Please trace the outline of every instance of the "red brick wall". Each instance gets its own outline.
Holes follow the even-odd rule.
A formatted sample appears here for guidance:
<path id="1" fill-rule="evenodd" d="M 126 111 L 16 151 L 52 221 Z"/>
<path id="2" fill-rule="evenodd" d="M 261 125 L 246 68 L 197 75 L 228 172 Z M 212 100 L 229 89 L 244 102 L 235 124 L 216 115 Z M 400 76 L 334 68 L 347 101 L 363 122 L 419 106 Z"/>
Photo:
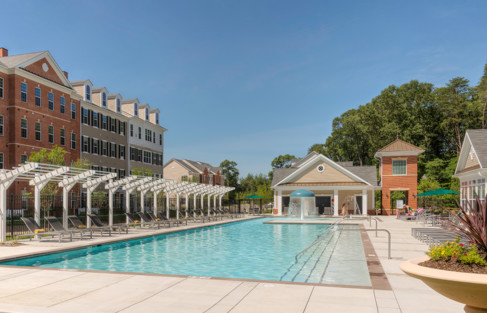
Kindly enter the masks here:
<path id="1" fill-rule="evenodd" d="M 413 195 L 417 195 L 417 156 L 396 156 L 392 157 L 388 156 L 383 156 L 381 164 L 382 200 L 383 214 L 392 215 L 391 202 L 391 191 L 398 190 L 407 191 L 408 200 L 408 204 L 413 210 L 417 209 L 417 198 Z M 392 175 L 392 159 L 407 159 L 406 175 Z"/>
<path id="2" fill-rule="evenodd" d="M 80 105 L 79 101 L 71 99 L 71 94 L 62 92 L 61 88 L 57 89 L 47 86 L 35 81 L 13 74 L 8 79 L 8 88 L 6 88 L 6 106 L 2 105 L 0 110 L 6 110 L 4 116 L 8 116 L 5 127 L 5 131 L 7 135 L 3 138 L 0 150 L 8 145 L 5 161 L 5 168 L 8 169 L 18 165 L 21 161 L 21 154 L 29 155 L 44 148 L 49 149 L 53 144 L 48 143 L 48 125 L 54 125 L 54 144 L 61 146 L 60 142 L 60 129 L 65 128 L 65 145 L 62 147 L 68 152 L 65 157 L 66 165 L 69 165 L 80 157 Z M 21 130 L 20 126 L 22 117 L 28 120 L 28 129 L 27 138 L 21 138 Z M 21 82 L 27 83 L 27 102 L 21 102 Z M 41 107 L 35 106 L 35 87 L 41 88 Z M 41 122 L 41 141 L 35 140 L 35 122 Z M 48 110 L 48 92 L 54 93 L 54 110 Z M 71 120 L 71 102 L 76 103 L 76 120 Z M 65 113 L 60 113 L 60 96 L 65 96 Z M 71 133 L 76 133 L 76 149 L 71 149 Z M 17 193 L 17 189 L 13 190 L 9 190 L 9 193 Z"/>
<path id="3" fill-rule="evenodd" d="M 58 83 L 63 84 L 61 80 L 53 68 L 49 63 L 46 58 L 44 58 L 40 60 L 31 64 L 24 68 L 28 71 L 36 74 Z M 41 65 L 45 63 L 48 65 L 48 70 L 49 71 L 45 72 Z"/>

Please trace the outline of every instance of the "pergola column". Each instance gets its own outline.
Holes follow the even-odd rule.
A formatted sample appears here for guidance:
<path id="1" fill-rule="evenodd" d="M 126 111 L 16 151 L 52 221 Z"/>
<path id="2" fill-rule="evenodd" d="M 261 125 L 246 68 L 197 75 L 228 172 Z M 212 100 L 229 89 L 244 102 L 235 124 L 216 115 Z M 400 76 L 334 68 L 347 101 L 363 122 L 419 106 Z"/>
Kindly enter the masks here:
<path id="1" fill-rule="evenodd" d="M 211 211 L 211 204 L 210 197 L 211 199 L 211 194 L 207 194 L 208 206 L 208 216 L 212 215 L 211 214 L 210 209 Z"/>
<path id="2" fill-rule="evenodd" d="M 92 194 L 101 183 L 108 181 L 115 178 L 117 174 L 113 173 L 109 173 L 109 174 L 99 177 L 93 180 L 87 181 L 87 182 L 83 184 L 83 188 L 86 188 L 87 194 L 87 208 L 86 212 L 87 216 L 92 214 Z M 88 229 L 91 227 L 91 219 L 87 218 L 86 224 Z"/>
<path id="3" fill-rule="evenodd" d="M 104 187 L 109 190 L 108 191 L 109 197 L 109 226 L 113 226 L 113 196 L 116 191 L 122 186 L 131 182 L 137 179 L 137 177 L 135 176 L 130 176 L 116 181 L 111 181 Z M 130 207 L 129 200 L 129 198 L 130 194 L 126 192 L 125 202 L 125 206 L 126 210 Z M 128 224 L 128 219 L 127 222 Z"/>
<path id="4" fill-rule="evenodd" d="M 180 195 L 178 191 L 176 194 L 176 219 L 179 220 L 180 204 Z"/>
<path id="5" fill-rule="evenodd" d="M 367 215 L 368 211 L 368 196 L 367 189 L 363 189 L 362 192 L 362 215 L 365 216 Z"/>
<path id="6" fill-rule="evenodd" d="M 79 182 L 83 180 L 87 179 L 97 173 L 93 170 L 89 170 L 75 176 L 66 178 L 59 182 L 58 186 L 63 188 L 63 226 L 66 230 L 68 227 L 68 220 L 67 216 L 68 216 L 69 203 L 68 199 L 69 195 L 69 191 Z"/>

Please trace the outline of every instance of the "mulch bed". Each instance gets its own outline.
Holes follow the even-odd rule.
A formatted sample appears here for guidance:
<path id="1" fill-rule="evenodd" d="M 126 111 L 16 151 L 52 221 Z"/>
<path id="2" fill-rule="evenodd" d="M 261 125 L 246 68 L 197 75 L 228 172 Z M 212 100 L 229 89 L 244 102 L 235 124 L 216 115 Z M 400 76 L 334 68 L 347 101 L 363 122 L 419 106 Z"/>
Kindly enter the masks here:
<path id="1" fill-rule="evenodd" d="M 481 266 L 473 264 L 472 265 L 468 265 L 457 262 L 453 262 L 442 260 L 436 261 L 428 260 L 418 264 L 421 266 L 423 266 L 443 270 L 471 273 L 480 274 L 487 274 L 487 266 Z"/>

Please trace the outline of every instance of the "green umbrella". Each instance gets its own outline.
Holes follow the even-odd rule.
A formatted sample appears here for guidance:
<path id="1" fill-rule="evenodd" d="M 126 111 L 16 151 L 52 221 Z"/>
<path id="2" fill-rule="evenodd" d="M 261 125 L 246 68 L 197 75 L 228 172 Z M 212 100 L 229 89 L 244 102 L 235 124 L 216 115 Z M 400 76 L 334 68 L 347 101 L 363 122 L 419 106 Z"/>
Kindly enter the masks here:
<path id="1" fill-rule="evenodd" d="M 247 199 L 261 199 L 263 198 L 257 195 L 251 195 L 244 198 Z"/>
<path id="2" fill-rule="evenodd" d="M 450 190 L 442 189 L 444 188 L 439 188 L 439 189 L 428 191 L 417 195 L 417 197 L 428 196 L 435 196 L 451 194 L 459 194 L 459 192 Z"/>

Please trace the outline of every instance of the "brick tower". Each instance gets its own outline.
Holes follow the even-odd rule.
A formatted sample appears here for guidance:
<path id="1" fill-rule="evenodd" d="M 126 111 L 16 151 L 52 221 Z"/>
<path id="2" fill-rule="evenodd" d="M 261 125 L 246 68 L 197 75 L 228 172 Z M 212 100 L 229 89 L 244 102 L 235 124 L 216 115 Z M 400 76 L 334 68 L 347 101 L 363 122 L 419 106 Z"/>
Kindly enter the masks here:
<path id="1" fill-rule="evenodd" d="M 382 214 L 387 215 L 395 214 L 395 208 L 391 204 L 391 192 L 398 191 L 406 192 L 405 204 L 413 209 L 417 209 L 417 167 L 418 155 L 425 151 L 423 149 L 396 138 L 396 140 L 376 152 L 375 157 L 380 159 L 380 184 L 382 188 Z"/>

